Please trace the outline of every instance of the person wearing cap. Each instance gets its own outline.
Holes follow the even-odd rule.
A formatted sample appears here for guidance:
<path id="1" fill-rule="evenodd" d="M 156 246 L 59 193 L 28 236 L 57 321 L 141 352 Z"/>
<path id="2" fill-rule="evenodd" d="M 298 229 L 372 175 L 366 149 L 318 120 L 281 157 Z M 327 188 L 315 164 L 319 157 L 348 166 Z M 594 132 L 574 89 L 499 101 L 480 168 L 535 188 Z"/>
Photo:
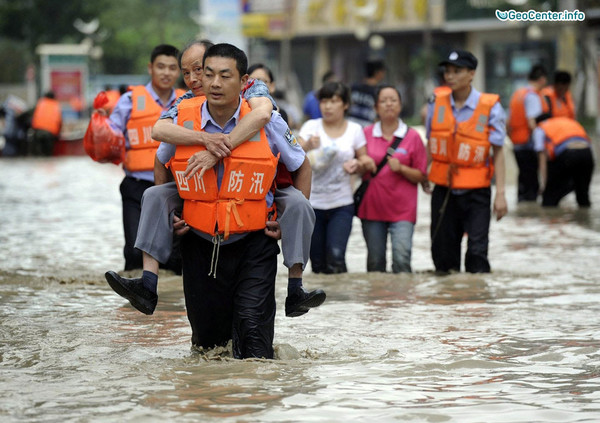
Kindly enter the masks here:
<path id="1" fill-rule="evenodd" d="M 542 65 L 534 65 L 528 76 L 528 86 L 517 89 L 512 96 L 509 105 L 508 134 L 512 142 L 515 156 L 519 171 L 518 178 L 518 201 L 536 201 L 540 191 L 538 177 L 538 158 L 531 141 L 531 134 L 537 124 L 537 120 L 543 113 L 543 104 L 540 92 L 547 82 L 547 73 Z"/>
<path id="2" fill-rule="evenodd" d="M 540 180 L 543 188 L 542 201 L 542 207 L 556 207 L 562 198 L 574 190 L 577 202 L 580 208 L 590 207 L 589 189 L 594 167 L 594 161 L 589 137 L 580 123 L 568 117 L 551 117 L 540 122 L 533 132 L 532 137 L 535 150 L 539 156 Z"/>
<path id="3" fill-rule="evenodd" d="M 505 133 L 505 113 L 496 94 L 481 93 L 471 85 L 477 65 L 477 58 L 468 51 L 454 50 L 440 64 L 444 69 L 444 79 L 451 92 L 440 91 L 429 100 L 426 124 L 426 132 L 428 140 L 428 149 L 432 160 L 428 178 L 434 185 L 431 202 L 431 252 L 436 271 L 443 273 L 461 270 L 461 242 L 464 232 L 468 237 L 467 250 L 465 256 L 465 271 L 472 273 L 490 273 L 488 257 L 488 238 L 491 213 L 491 181 L 495 171 L 496 192 L 492 207 L 498 221 L 507 213 L 505 194 L 505 166 L 503 148 Z"/>

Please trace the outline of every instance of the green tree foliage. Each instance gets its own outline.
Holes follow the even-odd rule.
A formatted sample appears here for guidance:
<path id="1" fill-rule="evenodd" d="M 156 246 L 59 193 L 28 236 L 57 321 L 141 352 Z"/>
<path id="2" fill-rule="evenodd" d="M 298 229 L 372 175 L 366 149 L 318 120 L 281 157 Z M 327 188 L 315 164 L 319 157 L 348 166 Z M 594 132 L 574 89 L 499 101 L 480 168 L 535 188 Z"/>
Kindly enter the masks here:
<path id="1" fill-rule="evenodd" d="M 168 43 L 180 48 L 189 40 L 195 37 L 199 30 L 198 26 L 190 17 L 190 12 L 198 10 L 198 0 L 120 0 L 109 0 L 120 5 L 103 10 L 100 17 L 101 25 L 110 32 L 109 38 L 101 44 L 104 49 L 104 72 L 112 74 L 127 73 L 144 73 L 149 60 L 151 50 L 156 44 Z"/>
<path id="2" fill-rule="evenodd" d="M 100 23 L 99 33 L 105 32 L 108 36 L 95 40 L 103 48 L 104 54 L 98 65 L 99 71 L 112 74 L 128 74 L 145 73 L 152 47 L 161 43 L 168 43 L 180 47 L 196 35 L 199 30 L 198 26 L 190 17 L 190 12 L 197 12 L 199 0 L 96 0 L 92 1 L 76 0 L 0 0 L 0 44 L 14 46 L 8 49 L 3 48 L 0 52 L 0 58 L 4 64 L 9 62 L 17 64 L 0 73 L 0 82 L 13 82 L 22 81 L 25 63 L 35 63 L 37 59 L 35 49 L 39 44 L 52 43 L 79 43 L 86 37 L 74 27 L 73 22 L 78 18 L 86 22 L 98 17 Z"/>

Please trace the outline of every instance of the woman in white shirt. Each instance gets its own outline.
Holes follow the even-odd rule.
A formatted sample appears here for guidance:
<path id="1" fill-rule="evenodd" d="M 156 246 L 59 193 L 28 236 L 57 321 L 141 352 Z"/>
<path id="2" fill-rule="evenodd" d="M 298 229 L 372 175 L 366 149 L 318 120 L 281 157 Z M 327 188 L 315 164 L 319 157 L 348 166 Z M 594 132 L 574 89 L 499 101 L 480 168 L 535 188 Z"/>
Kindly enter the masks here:
<path id="1" fill-rule="evenodd" d="M 311 243 L 310 257 L 313 273 L 346 273 L 345 253 L 354 214 L 354 206 L 352 192 L 351 175 L 369 170 L 374 171 L 376 167 L 374 162 L 366 153 L 366 142 L 362 127 L 358 124 L 347 120 L 345 116 L 350 104 L 350 89 L 340 82 L 331 82 L 324 85 L 317 93 L 322 117 L 305 122 L 299 131 L 299 141 L 310 160 L 313 174 L 310 201 L 317 217 Z"/>

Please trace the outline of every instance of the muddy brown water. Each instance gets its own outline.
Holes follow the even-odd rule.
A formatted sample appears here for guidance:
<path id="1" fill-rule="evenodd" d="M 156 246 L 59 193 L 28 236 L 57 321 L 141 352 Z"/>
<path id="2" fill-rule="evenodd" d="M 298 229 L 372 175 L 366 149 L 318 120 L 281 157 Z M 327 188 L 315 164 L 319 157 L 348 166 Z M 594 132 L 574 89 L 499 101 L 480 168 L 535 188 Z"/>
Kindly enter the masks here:
<path id="1" fill-rule="evenodd" d="M 286 292 L 286 269 L 279 266 L 275 343 L 280 359 L 236 361 L 222 355 L 203 356 L 192 351 L 179 276 L 161 273 L 158 309 L 153 316 L 142 315 L 112 291 L 103 280 L 103 271 L 123 269 L 121 211 L 118 187 L 123 173 L 117 166 L 96 164 L 84 157 L 0 160 L 0 420 L 4 422 L 219 421 L 245 422 L 318 421 L 513 422 L 600 422 L 600 190 L 597 177 L 592 189 L 593 209 L 580 211 L 570 195 L 557 210 L 544 210 L 533 204 L 516 207 L 514 186 L 508 186 L 509 216 L 491 226 L 490 254 L 492 274 L 435 276 L 429 250 L 429 197 L 421 192 L 413 255 L 414 275 L 365 274 L 365 248 L 357 219 L 354 224 L 347 256 L 350 274 L 331 276 L 305 274 L 305 286 L 325 288 L 328 296 L 324 305 L 299 318 L 286 318 L 283 309 Z"/>

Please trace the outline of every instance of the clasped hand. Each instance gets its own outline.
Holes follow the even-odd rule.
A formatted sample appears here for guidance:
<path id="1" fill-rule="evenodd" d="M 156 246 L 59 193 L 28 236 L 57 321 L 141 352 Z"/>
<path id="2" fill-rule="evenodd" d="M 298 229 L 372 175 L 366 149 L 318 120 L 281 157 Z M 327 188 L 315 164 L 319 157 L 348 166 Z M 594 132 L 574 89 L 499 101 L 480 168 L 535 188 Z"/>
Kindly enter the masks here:
<path id="1" fill-rule="evenodd" d="M 185 172 L 185 178 L 190 179 L 196 172 L 200 171 L 198 178 L 201 178 L 207 170 L 211 169 L 218 161 L 230 155 L 233 147 L 228 134 L 218 133 L 214 133 L 210 134 L 204 133 L 203 141 L 206 148 L 205 150 L 194 153 L 188 160 L 188 165 Z"/>

